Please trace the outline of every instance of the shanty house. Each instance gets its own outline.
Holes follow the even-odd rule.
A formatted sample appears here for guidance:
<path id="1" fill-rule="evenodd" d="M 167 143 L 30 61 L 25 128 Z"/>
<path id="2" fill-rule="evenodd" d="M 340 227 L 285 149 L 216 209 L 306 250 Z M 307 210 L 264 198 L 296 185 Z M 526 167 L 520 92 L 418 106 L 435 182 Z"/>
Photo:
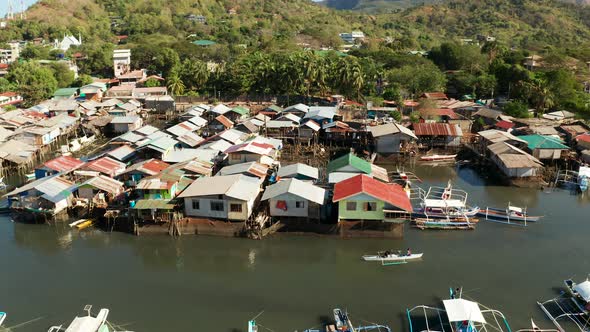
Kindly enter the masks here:
<path id="1" fill-rule="evenodd" d="M 293 114 L 299 117 L 299 118 L 303 118 L 309 111 L 309 106 L 300 103 L 300 104 L 293 105 L 288 107 L 283 110 L 280 114 L 289 114 L 287 113 Z"/>
<path id="2" fill-rule="evenodd" d="M 243 175 L 230 175 L 226 176 L 203 177 L 195 180 L 188 188 L 179 195 L 180 198 L 184 198 L 185 211 L 185 215 L 189 217 L 195 217 L 223 219 L 233 221 L 245 221 L 251 216 L 255 204 L 261 191 L 260 187 L 262 183 L 260 179 Z"/>
<path id="3" fill-rule="evenodd" d="M 262 197 L 262 200 L 268 200 L 270 215 L 274 217 L 292 217 L 314 219 L 320 219 L 321 207 L 325 201 L 325 190 L 310 183 L 292 178 L 290 179 L 285 179 L 267 187 Z"/>
<path id="4" fill-rule="evenodd" d="M 459 125 L 446 123 L 413 123 L 414 132 L 420 143 L 432 147 L 456 147 L 460 146 L 463 134 Z"/>
<path id="5" fill-rule="evenodd" d="M 169 200 L 174 198 L 191 184 L 192 180 L 188 178 L 184 177 L 184 173 L 179 169 L 175 169 L 168 171 L 164 171 L 156 175 L 144 178 L 137 184 L 136 189 L 141 193 L 140 196 L 144 199 L 162 199 Z"/>
<path id="6" fill-rule="evenodd" d="M 116 178 L 120 180 L 124 181 L 127 186 L 133 187 L 142 179 L 146 177 L 151 176 L 158 174 L 171 165 L 158 159 L 150 159 L 148 160 L 142 161 L 134 164 L 130 166 Z"/>
<path id="7" fill-rule="evenodd" d="M 13 201 L 11 205 L 12 208 L 24 208 L 41 212 L 49 212 L 56 214 L 66 209 L 72 205 L 73 199 L 72 192 L 76 190 L 77 186 L 73 183 L 57 175 L 52 175 L 33 181 L 18 188 L 6 195 Z"/>
<path id="8" fill-rule="evenodd" d="M 276 151 L 272 145 L 264 143 L 252 142 L 248 142 L 232 146 L 224 151 L 228 156 L 228 164 L 230 165 L 254 161 L 267 165 L 272 165 L 276 157 Z"/>
<path id="9" fill-rule="evenodd" d="M 535 177 L 535 176 L 539 175 L 539 170 L 543 168 L 543 164 L 536 158 L 522 150 L 506 142 L 499 142 L 488 146 L 492 162 L 494 162 L 499 169 L 507 176 L 513 178 Z"/>
<path id="10" fill-rule="evenodd" d="M 409 144 L 417 139 L 416 135 L 409 129 L 399 124 L 393 123 L 378 125 L 380 126 L 368 127 L 375 141 L 375 151 L 378 153 L 397 153 L 405 151 Z"/>
<path id="11" fill-rule="evenodd" d="M 123 133 L 135 130 L 141 127 L 143 123 L 141 117 L 137 116 L 116 116 L 111 120 L 111 124 L 113 127 L 113 133 Z"/>
<path id="12" fill-rule="evenodd" d="M 74 170 L 84 165 L 84 162 L 76 158 L 68 156 L 61 156 L 54 159 L 50 160 L 46 162 L 41 166 L 35 169 L 35 178 L 38 179 L 52 175 L 64 172 L 69 172 Z"/>
<path id="13" fill-rule="evenodd" d="M 78 191 L 78 197 L 87 199 L 97 205 L 105 206 L 113 201 L 114 199 L 125 191 L 122 183 L 110 177 L 99 175 L 86 181 L 79 186 Z"/>
<path id="14" fill-rule="evenodd" d="M 223 115 L 219 115 L 213 119 L 209 122 L 207 127 L 209 131 L 213 134 L 216 133 L 232 128 L 234 126 L 234 122 L 230 120 L 226 117 Z"/>
<path id="15" fill-rule="evenodd" d="M 126 164 L 116 160 L 109 157 L 103 157 L 87 163 L 83 168 L 87 170 L 95 171 L 110 177 L 114 177 L 125 172 Z"/>
<path id="16" fill-rule="evenodd" d="M 245 163 L 235 164 L 223 167 L 219 171 L 216 176 L 223 176 L 228 175 L 241 174 L 245 175 L 259 178 L 263 180 L 266 179 L 269 167 L 260 163 L 256 162 L 247 162 Z"/>
<path id="17" fill-rule="evenodd" d="M 277 173 L 277 179 L 287 179 L 292 178 L 304 181 L 316 182 L 319 178 L 319 170 L 316 168 L 305 164 L 299 163 L 281 166 Z"/>
<path id="18" fill-rule="evenodd" d="M 356 176 L 358 174 L 364 174 L 384 182 L 388 182 L 389 180 L 387 170 L 358 157 L 351 153 L 350 153 L 330 161 L 327 167 L 327 170 L 329 174 L 329 183 L 336 183 L 345 179 Z"/>
<path id="19" fill-rule="evenodd" d="M 552 136 L 548 136 L 535 134 L 536 135 L 531 135 L 517 136 L 527 142 L 529 150 L 535 158 L 542 160 L 556 160 L 560 159 L 568 153 L 569 147 L 565 145 L 558 139 Z"/>
<path id="20" fill-rule="evenodd" d="M 236 106 L 223 114 L 223 115 L 234 123 L 239 122 L 239 120 L 245 119 L 250 113 L 250 111 L 248 108 L 241 106 Z"/>
<path id="21" fill-rule="evenodd" d="M 413 211 L 409 197 L 402 187 L 396 184 L 383 183 L 363 174 L 358 175 L 335 184 L 334 191 L 333 202 L 338 203 L 338 220 L 364 220 L 387 221 L 385 210 L 397 211 L 401 213 Z"/>
<path id="22" fill-rule="evenodd" d="M 576 145 L 577 143 L 577 148 L 580 150 L 586 150 L 590 149 L 590 133 L 585 133 L 587 134 L 582 134 L 575 137 Z"/>

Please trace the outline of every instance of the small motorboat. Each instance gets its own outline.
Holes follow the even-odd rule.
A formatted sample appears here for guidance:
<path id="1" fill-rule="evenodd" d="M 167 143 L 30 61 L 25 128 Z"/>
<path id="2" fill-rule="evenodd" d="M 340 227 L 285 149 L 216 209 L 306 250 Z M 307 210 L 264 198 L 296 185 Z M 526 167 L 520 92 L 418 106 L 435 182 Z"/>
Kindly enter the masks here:
<path id="1" fill-rule="evenodd" d="M 410 254 L 404 254 L 399 250 L 395 252 L 390 250 L 382 252 L 378 252 L 377 255 L 365 255 L 361 257 L 365 261 L 371 261 L 392 262 L 399 262 L 412 260 L 416 260 L 422 258 L 423 253 Z"/>
<path id="2" fill-rule="evenodd" d="M 355 330 L 348 316 L 348 314 L 340 309 L 337 308 L 333 310 L 333 313 L 337 331 L 346 332 L 355 332 Z"/>
<path id="3" fill-rule="evenodd" d="M 91 305 L 86 305 L 84 309 L 87 313 L 87 315 L 79 317 L 75 317 L 73 321 L 69 325 L 66 329 L 63 325 L 53 326 L 48 329 L 48 332 L 104 332 L 111 332 L 111 331 L 107 322 L 107 317 L 109 313 L 109 309 L 101 309 L 96 316 L 91 315 Z"/>
<path id="4" fill-rule="evenodd" d="M 91 226 L 95 223 L 94 222 L 92 219 L 81 219 L 69 224 L 70 227 L 75 227 L 79 230 L 82 230 Z"/>
<path id="5" fill-rule="evenodd" d="M 433 155 L 427 155 L 420 157 L 420 160 L 423 161 L 431 161 L 429 162 L 436 161 L 454 161 L 457 155 L 456 154 L 450 155 L 441 155 L 435 154 Z"/>

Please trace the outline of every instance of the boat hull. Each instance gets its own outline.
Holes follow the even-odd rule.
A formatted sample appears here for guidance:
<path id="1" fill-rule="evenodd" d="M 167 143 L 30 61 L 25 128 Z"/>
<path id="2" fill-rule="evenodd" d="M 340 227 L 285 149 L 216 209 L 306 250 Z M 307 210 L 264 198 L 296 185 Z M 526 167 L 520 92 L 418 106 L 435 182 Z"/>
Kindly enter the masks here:
<path id="1" fill-rule="evenodd" d="M 541 219 L 543 216 L 536 216 L 520 215 L 512 214 L 508 215 L 505 210 L 499 209 L 493 209 L 489 208 L 486 210 L 482 210 L 477 213 L 478 216 L 488 219 L 500 220 L 504 221 L 535 222 Z"/>
<path id="2" fill-rule="evenodd" d="M 379 255 L 367 255 L 361 257 L 365 261 L 375 261 L 392 262 L 401 261 L 416 260 L 422 258 L 423 254 L 424 253 L 417 253 L 419 254 L 403 255 L 391 254 L 386 257 L 383 257 Z"/>
<path id="3" fill-rule="evenodd" d="M 420 160 L 423 161 L 451 161 L 455 160 L 456 156 L 456 154 L 454 155 L 438 155 L 424 156 L 420 157 Z"/>

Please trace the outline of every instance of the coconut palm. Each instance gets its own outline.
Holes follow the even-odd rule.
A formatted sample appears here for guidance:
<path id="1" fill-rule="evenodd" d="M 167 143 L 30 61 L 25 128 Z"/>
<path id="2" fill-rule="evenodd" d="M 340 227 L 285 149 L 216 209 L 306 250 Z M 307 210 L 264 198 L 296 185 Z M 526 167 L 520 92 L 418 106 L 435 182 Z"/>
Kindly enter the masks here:
<path id="1" fill-rule="evenodd" d="M 173 96 L 183 95 L 185 89 L 185 85 L 181 79 L 176 71 L 173 71 L 167 80 L 167 86 Z"/>

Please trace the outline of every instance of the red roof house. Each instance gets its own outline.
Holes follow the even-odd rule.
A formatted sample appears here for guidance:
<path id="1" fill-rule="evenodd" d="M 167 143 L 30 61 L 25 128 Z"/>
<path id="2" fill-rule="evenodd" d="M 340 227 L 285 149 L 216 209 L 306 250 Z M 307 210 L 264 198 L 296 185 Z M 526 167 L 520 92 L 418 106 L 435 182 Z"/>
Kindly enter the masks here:
<path id="1" fill-rule="evenodd" d="M 402 210 L 408 212 L 414 211 L 406 191 L 400 185 L 394 184 L 388 184 L 374 179 L 364 174 L 360 174 L 335 184 L 334 191 L 333 202 L 339 202 L 339 220 L 343 219 L 354 220 L 385 220 L 384 209 Z"/>

